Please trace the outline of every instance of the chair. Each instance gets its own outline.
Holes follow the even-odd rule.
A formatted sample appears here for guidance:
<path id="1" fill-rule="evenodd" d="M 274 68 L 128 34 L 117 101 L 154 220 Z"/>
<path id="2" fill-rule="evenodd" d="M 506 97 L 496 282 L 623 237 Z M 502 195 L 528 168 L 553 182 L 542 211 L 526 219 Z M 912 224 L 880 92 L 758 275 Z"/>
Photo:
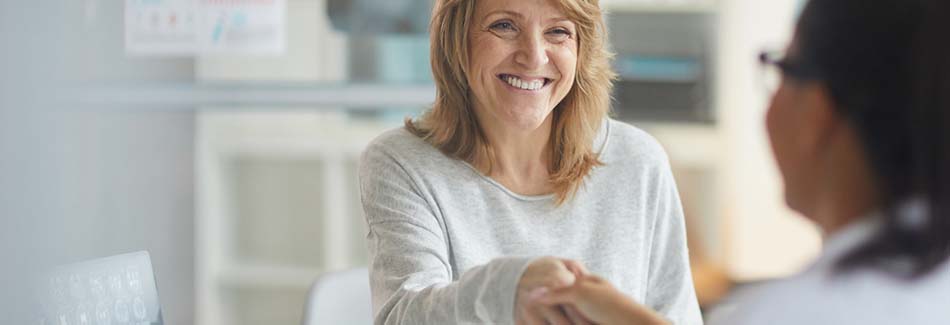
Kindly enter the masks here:
<path id="1" fill-rule="evenodd" d="M 373 315 L 368 271 L 367 267 L 329 273 L 322 275 L 316 279 L 309 292 L 304 312 L 303 325 L 368 325 L 373 324 Z"/>

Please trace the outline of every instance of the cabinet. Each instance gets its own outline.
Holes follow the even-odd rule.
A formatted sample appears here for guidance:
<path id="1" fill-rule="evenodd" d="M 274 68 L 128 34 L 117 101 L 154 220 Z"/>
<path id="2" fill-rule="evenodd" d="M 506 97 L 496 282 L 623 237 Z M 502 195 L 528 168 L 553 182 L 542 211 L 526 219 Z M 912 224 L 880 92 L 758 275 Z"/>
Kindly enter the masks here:
<path id="1" fill-rule="evenodd" d="M 257 57 L 216 55 L 196 59 L 196 86 L 170 90 L 198 105 L 196 141 L 196 266 L 197 324 L 299 324 L 309 287 L 319 274 L 367 265 L 364 241 L 366 232 L 359 202 L 357 179 L 358 160 L 363 147 L 383 130 L 400 125 L 400 116 L 416 112 L 433 98 L 434 92 L 429 85 L 397 85 L 376 80 L 352 81 L 349 65 L 352 39 L 345 33 L 332 29 L 324 0 L 288 0 L 287 53 L 277 57 Z"/>
<path id="2" fill-rule="evenodd" d="M 299 324 L 307 289 L 320 273 L 366 265 L 365 224 L 361 212 L 357 179 L 358 158 L 363 147 L 379 133 L 398 124 L 354 119 L 339 111 L 301 111 L 274 112 L 203 112 L 198 119 L 198 155 L 199 195 L 198 242 L 200 310 L 198 324 Z"/>

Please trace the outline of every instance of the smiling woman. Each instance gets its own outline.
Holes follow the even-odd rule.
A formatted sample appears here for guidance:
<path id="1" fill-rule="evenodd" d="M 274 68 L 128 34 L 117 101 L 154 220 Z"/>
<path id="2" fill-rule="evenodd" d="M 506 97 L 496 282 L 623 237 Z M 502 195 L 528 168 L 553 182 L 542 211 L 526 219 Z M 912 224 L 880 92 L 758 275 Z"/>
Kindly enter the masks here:
<path id="1" fill-rule="evenodd" d="M 545 306 L 531 299 L 536 291 L 572 285 L 577 277 L 593 272 L 620 284 L 623 292 L 640 298 L 666 318 L 678 324 L 702 323 L 689 271 L 682 210 L 666 155 L 657 142 L 639 129 L 607 118 L 614 74 L 611 68 L 603 17 L 596 0 L 438 0 L 431 25 L 431 62 L 438 93 L 434 105 L 426 114 L 378 137 L 365 149 L 360 166 L 361 198 L 369 230 L 367 238 L 371 261 L 370 274 L 376 322 L 388 324 L 524 323 L 529 324 L 590 323 L 571 306 Z"/>
<path id="2" fill-rule="evenodd" d="M 597 3 L 590 1 L 478 1 L 444 1 L 440 1 L 435 8 L 432 25 L 432 66 L 438 93 L 433 109 L 417 122 L 407 121 L 407 128 L 448 155 L 471 163 L 485 174 L 491 174 L 496 164 L 505 164 L 495 158 L 495 144 L 524 135 L 506 135 L 513 132 L 529 132 L 546 141 L 531 144 L 531 148 L 547 148 L 561 154 L 543 157 L 551 174 L 549 187 L 556 195 L 559 203 L 564 201 L 578 188 L 584 177 L 598 162 L 591 149 L 593 139 L 608 111 L 613 80 L 617 77 L 610 67 L 611 53 L 606 50 L 606 29 Z"/>

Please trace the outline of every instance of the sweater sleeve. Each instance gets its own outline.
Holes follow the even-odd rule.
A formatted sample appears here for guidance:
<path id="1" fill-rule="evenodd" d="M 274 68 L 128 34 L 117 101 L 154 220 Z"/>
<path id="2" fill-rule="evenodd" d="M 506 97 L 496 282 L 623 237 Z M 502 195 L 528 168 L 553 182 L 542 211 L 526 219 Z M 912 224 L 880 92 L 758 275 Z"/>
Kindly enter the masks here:
<path id="1" fill-rule="evenodd" d="M 674 324 L 702 324 L 703 322 L 693 284 L 690 268 L 686 237 L 684 215 L 674 179 L 668 161 L 664 158 L 664 162 L 657 167 L 658 171 L 656 183 L 655 218 L 653 229 L 653 239 L 650 255 L 650 262 L 646 300 L 646 305 L 662 314 Z"/>
<path id="2" fill-rule="evenodd" d="M 437 324 L 480 323 L 509 324 L 515 322 L 513 314 L 517 284 L 524 270 L 533 259 L 526 257 L 509 257 L 495 259 L 486 264 L 466 270 L 456 279 L 450 263 L 449 244 L 437 215 L 437 207 L 423 196 L 418 183 L 401 162 L 384 145 L 372 144 L 363 154 L 359 170 L 361 199 L 368 226 L 367 244 L 370 256 L 370 283 L 376 324 Z"/>

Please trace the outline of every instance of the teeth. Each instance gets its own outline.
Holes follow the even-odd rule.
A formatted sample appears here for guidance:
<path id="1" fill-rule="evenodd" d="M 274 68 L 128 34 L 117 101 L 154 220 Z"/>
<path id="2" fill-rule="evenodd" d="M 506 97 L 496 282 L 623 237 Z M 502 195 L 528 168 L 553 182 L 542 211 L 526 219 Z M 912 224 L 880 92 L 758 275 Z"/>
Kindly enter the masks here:
<path id="1" fill-rule="evenodd" d="M 509 84 L 517 88 L 528 90 L 538 90 L 544 85 L 543 81 L 537 80 L 529 82 L 528 81 L 524 81 L 516 77 L 512 76 L 508 76 L 506 80 Z"/>

